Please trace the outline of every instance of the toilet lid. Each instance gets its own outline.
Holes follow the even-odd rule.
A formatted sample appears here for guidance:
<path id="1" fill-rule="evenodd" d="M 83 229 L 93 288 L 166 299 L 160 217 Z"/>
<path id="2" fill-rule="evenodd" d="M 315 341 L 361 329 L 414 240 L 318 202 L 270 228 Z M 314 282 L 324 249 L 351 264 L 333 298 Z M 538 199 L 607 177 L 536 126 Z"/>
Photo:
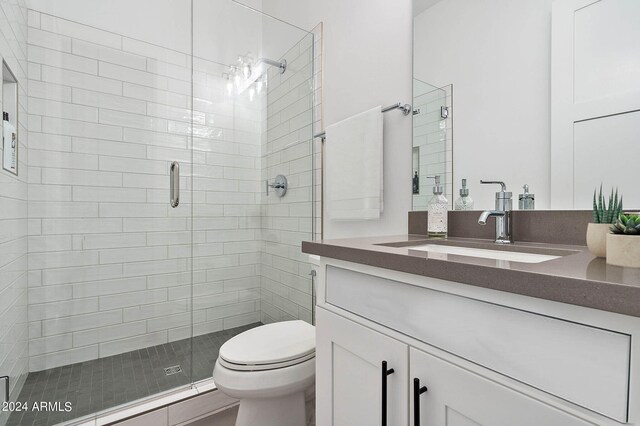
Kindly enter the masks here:
<path id="1" fill-rule="evenodd" d="M 222 345 L 219 352 L 219 356 L 225 363 L 239 366 L 268 366 L 279 365 L 283 366 L 290 365 L 296 360 L 301 361 L 313 357 L 315 352 L 315 327 L 301 320 L 296 320 L 269 324 L 254 328 L 244 332 L 232 338 Z"/>

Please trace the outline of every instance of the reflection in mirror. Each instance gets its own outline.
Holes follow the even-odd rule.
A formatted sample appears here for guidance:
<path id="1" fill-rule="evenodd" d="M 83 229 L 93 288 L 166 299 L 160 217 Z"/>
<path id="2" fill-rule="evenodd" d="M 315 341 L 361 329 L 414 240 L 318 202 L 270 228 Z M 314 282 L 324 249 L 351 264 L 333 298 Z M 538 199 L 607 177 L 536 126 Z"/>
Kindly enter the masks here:
<path id="1" fill-rule="evenodd" d="M 427 204 L 433 195 L 435 183 L 434 176 L 440 176 L 441 185 L 444 186 L 444 195 L 452 207 L 452 155 L 453 121 L 453 89 L 452 85 L 440 88 L 414 78 L 413 83 L 413 125 L 412 176 L 413 210 L 426 210 Z"/>
<path id="2" fill-rule="evenodd" d="M 631 0 L 604 0 L 597 2 L 554 2 L 552 12 L 551 125 L 551 202 L 554 207 L 590 208 L 593 188 L 604 182 L 605 186 L 617 187 L 623 195 L 625 208 L 640 208 L 640 193 L 637 189 L 637 173 L 640 156 L 637 151 L 640 132 L 640 50 L 637 45 L 640 38 L 640 2 Z"/>
<path id="3" fill-rule="evenodd" d="M 18 96 L 18 82 L 14 74 L 4 60 L 2 60 L 2 110 L 3 114 L 2 129 L 2 168 L 6 171 L 18 176 L 18 111 L 19 107 Z"/>
<path id="4" fill-rule="evenodd" d="M 561 1 L 545 0 L 415 0 L 414 33 L 414 77 L 439 87 L 448 84 L 456 85 L 455 138 L 453 172 L 456 178 L 453 196 L 457 198 L 461 179 L 466 178 L 477 209 L 493 208 L 494 190 L 479 185 L 479 179 L 502 180 L 513 193 L 514 208 L 525 183 L 535 195 L 535 209 L 591 209 L 593 190 L 602 184 L 607 189 L 617 187 L 624 196 L 625 209 L 639 209 L 640 193 L 637 189 L 638 139 L 640 130 L 640 37 L 640 0 Z M 414 209 L 422 206 L 414 198 Z"/>

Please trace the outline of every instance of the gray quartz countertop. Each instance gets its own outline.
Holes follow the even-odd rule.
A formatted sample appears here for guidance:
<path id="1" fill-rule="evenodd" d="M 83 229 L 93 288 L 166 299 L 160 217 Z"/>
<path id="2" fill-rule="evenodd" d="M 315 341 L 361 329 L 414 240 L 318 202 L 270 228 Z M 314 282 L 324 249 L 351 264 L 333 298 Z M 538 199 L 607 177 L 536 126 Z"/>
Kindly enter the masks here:
<path id="1" fill-rule="evenodd" d="M 607 265 L 606 259 L 594 257 L 585 246 L 538 243 L 516 243 L 512 245 L 496 247 L 491 240 L 460 238 L 450 238 L 445 241 L 425 238 L 422 234 L 328 240 L 302 243 L 302 251 L 306 253 L 398 271 L 452 281 L 512 293 L 633 316 L 640 317 L 640 269 L 618 267 Z M 415 250 L 410 247 L 431 242 L 448 245 L 560 255 L 559 258 L 540 263 L 526 263 L 488 259 Z"/>

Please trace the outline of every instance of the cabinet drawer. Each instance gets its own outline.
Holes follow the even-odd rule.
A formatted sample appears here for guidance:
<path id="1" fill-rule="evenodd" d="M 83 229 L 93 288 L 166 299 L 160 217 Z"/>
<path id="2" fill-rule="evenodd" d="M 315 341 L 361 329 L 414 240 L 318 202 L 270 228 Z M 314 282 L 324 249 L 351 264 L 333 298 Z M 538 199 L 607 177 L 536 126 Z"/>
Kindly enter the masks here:
<path id="1" fill-rule="evenodd" d="M 631 336 L 446 293 L 331 266 L 327 266 L 326 299 L 329 303 L 512 378 L 621 422 L 627 422 L 628 408 Z"/>

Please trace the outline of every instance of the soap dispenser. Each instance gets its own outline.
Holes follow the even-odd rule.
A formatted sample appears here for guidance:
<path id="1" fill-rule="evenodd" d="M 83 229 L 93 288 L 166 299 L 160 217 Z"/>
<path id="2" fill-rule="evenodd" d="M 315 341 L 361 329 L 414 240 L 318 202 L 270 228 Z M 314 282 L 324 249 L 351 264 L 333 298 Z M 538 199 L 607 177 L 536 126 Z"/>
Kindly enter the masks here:
<path id="1" fill-rule="evenodd" d="M 17 158 L 16 154 L 17 150 L 16 145 L 16 136 L 17 136 L 15 127 L 10 123 L 9 119 L 9 115 L 7 112 L 3 112 L 3 124 L 2 122 L 3 132 L 4 166 L 9 165 L 10 169 L 14 171 L 16 170 L 17 162 Z M 10 146 L 8 145 L 10 140 Z"/>
<path id="2" fill-rule="evenodd" d="M 427 205 L 428 219 L 428 227 L 427 231 L 428 237 L 447 238 L 448 208 L 449 202 L 443 194 L 443 188 L 439 175 L 432 177 L 435 181 L 435 185 L 433 191 L 433 196 Z"/>
<path id="3" fill-rule="evenodd" d="M 530 193 L 529 192 L 529 187 L 526 183 L 523 187 L 524 193 L 519 194 L 519 210 L 535 210 L 535 195 Z"/>
<path id="4" fill-rule="evenodd" d="M 459 192 L 461 196 L 456 200 L 455 205 L 455 210 L 473 210 L 474 204 L 473 199 L 469 195 L 469 190 L 467 187 L 467 180 L 462 178 L 462 187 Z"/>

